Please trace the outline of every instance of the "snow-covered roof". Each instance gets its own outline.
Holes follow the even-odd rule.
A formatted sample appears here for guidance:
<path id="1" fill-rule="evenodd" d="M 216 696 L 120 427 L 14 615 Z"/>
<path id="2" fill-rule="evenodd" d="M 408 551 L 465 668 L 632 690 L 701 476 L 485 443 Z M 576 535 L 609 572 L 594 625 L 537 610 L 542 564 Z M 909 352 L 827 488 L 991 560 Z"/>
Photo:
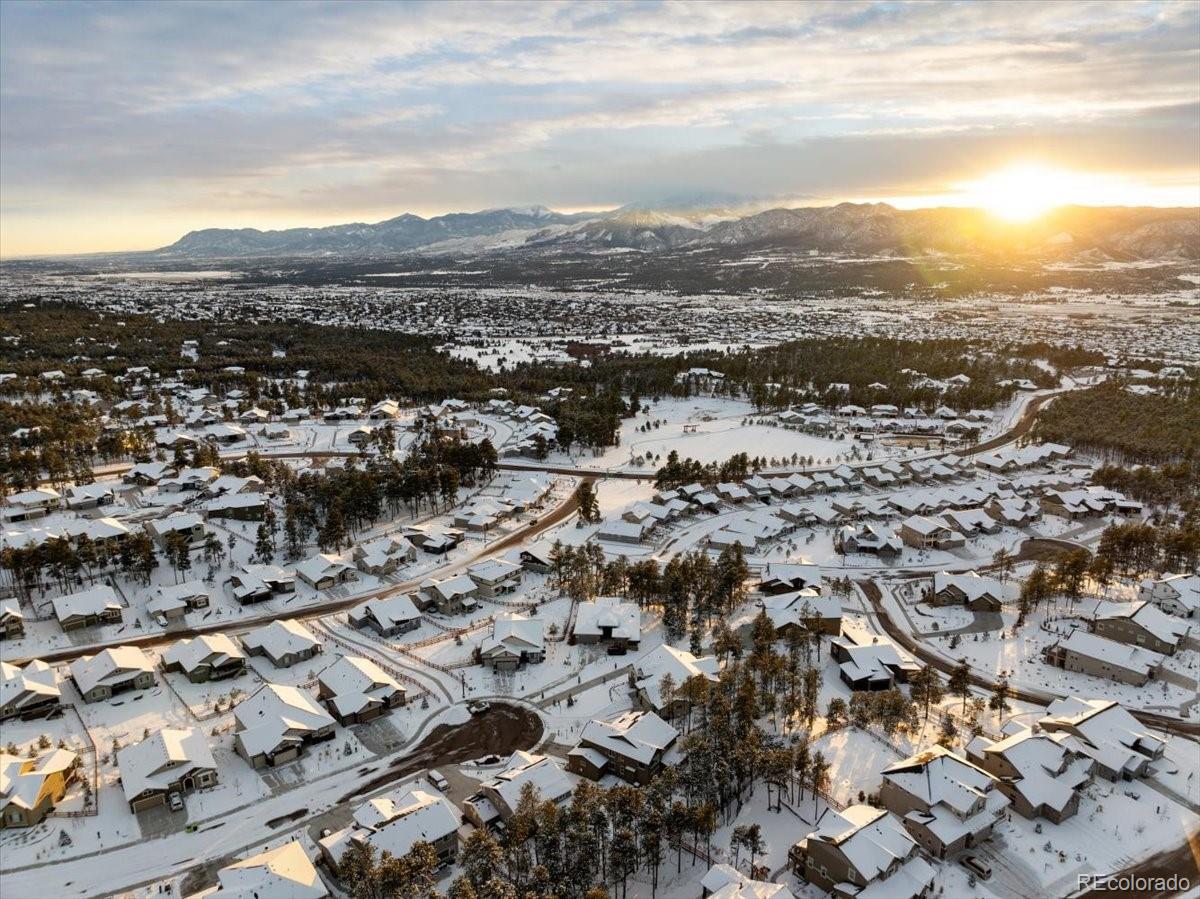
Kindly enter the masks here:
<path id="1" fill-rule="evenodd" d="M 582 602 L 577 607 L 574 631 L 576 635 L 602 637 L 607 629 L 612 639 L 622 639 L 632 641 L 640 641 L 641 631 L 641 611 L 636 604 L 624 601 L 617 597 L 599 597 L 591 602 Z"/>
<path id="2" fill-rule="evenodd" d="M 27 810 L 32 810 L 37 806 L 45 780 L 52 774 L 66 770 L 78 760 L 76 753 L 63 749 L 50 749 L 32 759 L 19 757 L 0 750 L 0 807 L 11 805 Z"/>
<path id="3" fill-rule="evenodd" d="M 322 644 L 300 621 L 290 619 L 273 621 L 242 636 L 241 641 L 246 650 L 262 650 L 274 660 L 291 653 L 299 654 Z"/>
<path id="4" fill-rule="evenodd" d="M 528 617 L 515 613 L 498 616 L 493 623 L 492 634 L 481 643 L 480 650 L 483 655 L 487 656 L 497 651 L 505 649 L 517 654 L 521 652 L 541 652 L 544 648 L 544 623 L 541 619 Z"/>
<path id="5" fill-rule="evenodd" d="M 1190 630 L 1190 626 L 1180 618 L 1166 614 L 1159 608 L 1145 601 L 1139 601 L 1124 609 L 1110 611 L 1100 616 L 1098 620 L 1126 619 L 1140 626 L 1157 639 L 1176 646 L 1184 639 Z"/>
<path id="6" fill-rule="evenodd" d="M 163 728 L 141 741 L 118 750 L 117 763 L 120 770 L 122 787 L 127 800 L 131 801 L 147 790 L 165 790 L 190 770 L 198 768 L 216 769 L 216 764 L 204 732 L 198 728 Z"/>
<path id="7" fill-rule="evenodd" d="M 1159 757 L 1166 747 L 1164 738 L 1153 733 L 1116 702 L 1109 700 L 1068 697 L 1053 701 L 1037 724 L 1043 731 L 1067 731 L 1078 738 L 1080 746 L 1086 754 L 1111 771 L 1120 772 L 1136 770 L 1146 759 Z"/>
<path id="8" fill-rule="evenodd" d="M 0 708 L 6 708 L 24 696 L 41 699 L 61 696 L 56 670 L 43 661 L 35 659 L 20 667 L 0 660 Z"/>
<path id="9" fill-rule="evenodd" d="M 296 576 L 314 582 L 318 581 L 327 576 L 335 576 L 351 567 L 334 556 L 323 553 L 319 553 L 296 564 L 295 569 Z"/>
<path id="10" fill-rule="evenodd" d="M 678 736 L 678 731 L 652 711 L 628 711 L 610 720 L 590 720 L 581 733 L 580 742 L 602 747 L 644 765 L 652 763 L 656 754 L 668 748 Z"/>
<path id="11" fill-rule="evenodd" d="M 1077 741 L 1067 733 L 1043 734 L 1025 728 L 994 743 L 981 736 L 976 737 L 967 745 L 968 752 L 977 758 L 989 753 L 1001 755 L 1019 774 L 1009 782 L 1035 809 L 1042 805 L 1058 811 L 1065 809 L 1080 788 L 1090 780 L 1092 762 L 1079 752 Z"/>
<path id="12" fill-rule="evenodd" d="M 635 663 L 637 687 L 645 692 L 656 709 L 662 709 L 666 703 L 662 693 L 662 683 L 664 675 L 669 674 L 677 689 L 693 677 L 699 677 L 715 682 L 719 668 L 719 661 L 713 656 L 698 658 L 689 651 L 676 649 L 668 644 L 660 644 L 642 655 Z"/>
<path id="13" fill-rule="evenodd" d="M 1148 676 L 1166 659 L 1163 655 L 1138 646 L 1126 644 L 1099 636 L 1077 628 L 1064 640 L 1059 644 L 1062 649 L 1099 661 Z"/>
<path id="14" fill-rule="evenodd" d="M 334 725 L 333 719 L 307 692 L 291 686 L 267 683 L 235 708 L 234 715 L 238 728 L 238 736 L 250 757 L 274 750 L 287 738 L 317 731 Z"/>
<path id="15" fill-rule="evenodd" d="M 105 585 L 98 585 L 89 589 L 64 596 L 56 597 L 51 601 L 56 617 L 60 622 L 75 616 L 87 616 L 98 615 L 106 611 L 119 610 L 121 606 L 112 587 Z"/>
<path id="16" fill-rule="evenodd" d="M 162 660 L 165 665 L 172 666 L 178 665 L 184 673 L 189 673 L 206 664 L 216 667 L 238 659 L 245 660 L 245 654 L 232 637 L 223 633 L 214 633 L 180 640 L 169 647 L 162 654 Z"/>
<path id="17" fill-rule="evenodd" d="M 966 596 L 966 602 L 972 602 L 986 595 L 991 596 L 999 600 L 1004 597 L 1004 587 L 1000 582 L 988 577 L 980 576 L 978 572 L 954 573 L 942 571 L 934 574 L 933 587 L 935 594 L 949 587 L 953 587 L 961 591 Z"/>
<path id="18" fill-rule="evenodd" d="M 953 842 L 963 833 L 975 832 L 987 826 L 1008 803 L 1003 794 L 994 789 L 995 781 L 990 774 L 942 746 L 935 746 L 883 769 L 883 779 L 890 782 L 928 807 L 929 813 L 918 813 L 918 818 L 945 842 Z"/>
<path id="19" fill-rule="evenodd" d="M 701 881 L 701 886 L 708 899 L 794 899 L 791 892 L 785 885 L 751 879 L 741 872 L 726 864 L 720 863 L 712 866 Z"/>
<path id="20" fill-rule="evenodd" d="M 86 694 L 99 685 L 120 683 L 133 677 L 142 672 L 153 672 L 153 665 L 141 649 L 135 646 L 125 645 L 105 649 L 94 655 L 85 655 L 70 664 L 69 669 L 73 678 L 81 693 Z"/>
<path id="21" fill-rule="evenodd" d="M 342 716 L 356 714 L 374 703 L 386 703 L 393 694 L 405 692 L 405 688 L 373 661 L 360 656 L 343 656 L 318 674 L 318 680 L 324 690 L 330 694 L 329 701 Z"/>
<path id="22" fill-rule="evenodd" d="M 760 607 L 765 611 L 772 624 L 777 630 L 788 625 L 805 626 L 808 619 L 812 616 L 822 619 L 836 619 L 842 616 L 840 602 L 831 595 L 824 595 L 814 588 L 806 588 L 801 590 L 769 596 L 762 596 L 759 600 Z"/>
<path id="23" fill-rule="evenodd" d="M 323 899 L 329 895 L 320 876 L 299 842 L 294 841 L 247 858 L 217 871 L 219 886 L 217 890 L 206 895 L 205 899 L 315 899 Z"/>
<path id="24" fill-rule="evenodd" d="M 926 885 L 933 879 L 933 869 L 917 852 L 917 845 L 898 819 L 889 812 L 866 805 L 851 805 L 839 813 L 831 809 L 823 816 L 819 829 L 805 839 L 829 843 L 838 847 L 855 870 L 870 886 L 885 882 L 887 887 L 878 896 L 918 895 L 924 891 L 920 888 L 909 890 L 909 882 Z M 864 890 L 855 889 L 854 895 L 864 896 Z"/>
<path id="25" fill-rule="evenodd" d="M 527 785 L 532 785 L 538 792 L 539 800 L 559 802 L 571 794 L 573 787 L 571 779 L 566 775 L 560 762 L 552 757 L 535 755 L 522 751 L 516 751 L 510 758 L 502 771 L 493 777 L 481 783 L 480 789 L 489 789 L 506 805 L 509 812 L 515 812 L 519 804 L 521 793 Z"/>
<path id="26" fill-rule="evenodd" d="M 405 595 L 397 595 L 392 597 L 371 599 L 359 607 L 359 616 L 365 616 L 368 612 L 383 628 L 387 629 L 406 622 L 417 620 L 421 617 L 411 599 Z"/>
<path id="27" fill-rule="evenodd" d="M 519 564 L 500 558 L 493 558 L 468 566 L 467 573 L 476 580 L 488 583 L 496 583 L 520 572 L 521 568 Z"/>
<path id="28" fill-rule="evenodd" d="M 432 843 L 458 830 L 462 820 L 456 807 L 437 791 L 424 787 L 411 786 L 372 800 L 355 810 L 355 824 L 318 841 L 337 863 L 352 842 L 369 843 L 375 847 L 377 857 L 386 851 L 398 858 L 404 856 L 418 840 Z"/>

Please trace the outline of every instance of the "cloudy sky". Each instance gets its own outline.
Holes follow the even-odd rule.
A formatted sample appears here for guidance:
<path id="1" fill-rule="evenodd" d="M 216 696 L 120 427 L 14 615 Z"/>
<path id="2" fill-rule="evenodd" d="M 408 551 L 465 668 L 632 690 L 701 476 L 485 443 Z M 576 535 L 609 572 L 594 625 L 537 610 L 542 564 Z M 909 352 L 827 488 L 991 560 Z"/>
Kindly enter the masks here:
<path id="1" fill-rule="evenodd" d="M 1032 163 L 1087 174 L 1078 184 L 1105 186 L 1075 201 L 1200 205 L 1200 2 L 917 3 L 415 3 L 46 3 L 11 0 L 0 5 L 0 255 L 161 247 L 192 228 L 315 225 L 538 203 L 565 210 L 595 209 L 695 194 L 735 195 L 811 206 L 849 199 L 886 199 L 910 206 L 969 199 L 971 184 L 1004 166 Z"/>

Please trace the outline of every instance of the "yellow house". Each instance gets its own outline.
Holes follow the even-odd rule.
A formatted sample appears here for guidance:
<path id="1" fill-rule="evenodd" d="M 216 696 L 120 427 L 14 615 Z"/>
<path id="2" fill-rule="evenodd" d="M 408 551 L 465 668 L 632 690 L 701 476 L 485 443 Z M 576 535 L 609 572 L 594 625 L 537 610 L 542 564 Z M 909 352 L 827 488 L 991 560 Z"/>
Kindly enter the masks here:
<path id="1" fill-rule="evenodd" d="M 0 828 L 33 826 L 41 822 L 61 799 L 76 775 L 80 761 L 76 753 L 63 749 L 51 749 L 32 759 L 24 759 L 0 751 Z"/>

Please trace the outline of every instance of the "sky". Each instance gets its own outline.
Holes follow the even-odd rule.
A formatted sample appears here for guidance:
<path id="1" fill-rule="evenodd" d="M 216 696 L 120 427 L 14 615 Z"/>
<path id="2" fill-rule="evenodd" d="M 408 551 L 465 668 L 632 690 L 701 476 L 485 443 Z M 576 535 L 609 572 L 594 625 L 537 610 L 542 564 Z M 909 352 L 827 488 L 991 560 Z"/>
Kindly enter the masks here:
<path id="1" fill-rule="evenodd" d="M 782 205 L 820 205 L 847 200 L 887 200 L 902 206 L 969 205 L 1012 187 L 997 171 L 1037 169 L 1036 190 L 1054 187 L 1056 200 L 1103 205 L 1200 205 L 1200 2 L 878 2 L 374 3 L 34 2 L 0 2 L 0 256 L 155 248 L 195 228 L 313 226 L 537 203 L 568 212 L 695 196 L 741 197 Z"/>

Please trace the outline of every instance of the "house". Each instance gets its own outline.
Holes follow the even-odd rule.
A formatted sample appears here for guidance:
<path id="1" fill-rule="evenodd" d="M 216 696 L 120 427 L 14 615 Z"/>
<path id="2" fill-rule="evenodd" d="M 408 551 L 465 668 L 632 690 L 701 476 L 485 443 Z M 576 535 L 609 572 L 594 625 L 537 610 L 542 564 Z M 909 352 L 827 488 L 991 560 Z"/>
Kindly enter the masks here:
<path id="1" fill-rule="evenodd" d="M 1041 512 L 1039 504 L 1023 498 L 1006 498 L 994 497 L 983 507 L 988 515 L 1002 525 L 1014 527 L 1024 527 L 1034 523 L 1040 518 Z"/>
<path id="2" fill-rule="evenodd" d="M 615 542 L 633 544 L 637 544 L 641 542 L 648 528 L 645 523 L 635 523 L 622 520 L 605 521 L 595 533 L 595 539 L 602 542 Z"/>
<path id="3" fill-rule="evenodd" d="M 700 678 L 714 683 L 718 680 L 719 662 L 714 656 L 698 658 L 689 651 L 676 649 L 668 644 L 660 644 L 642 655 L 635 663 L 630 678 L 634 693 L 634 704 L 637 709 L 652 711 L 670 720 L 687 713 L 690 703 L 681 692 L 684 685 L 693 678 Z"/>
<path id="4" fill-rule="evenodd" d="M 1075 747 L 1074 740 L 1067 733 L 1046 734 L 1024 728 L 998 741 L 992 741 L 982 735 L 974 737 L 966 747 L 967 758 L 998 779 L 998 788 L 1009 798 L 1012 809 L 1027 818 L 1044 818 L 1058 824 L 1078 812 L 1081 790 L 1090 780 L 1094 762 Z"/>
<path id="5" fill-rule="evenodd" d="M 250 564 L 242 566 L 241 570 L 232 574 L 226 581 L 235 599 L 243 605 L 261 602 L 279 595 L 293 593 L 295 589 L 295 576 L 274 564 Z"/>
<path id="6" fill-rule="evenodd" d="M 420 625 L 421 615 L 410 598 L 402 594 L 385 598 L 375 598 L 353 608 L 348 612 L 348 618 L 351 624 L 360 629 L 372 628 L 380 637 L 391 637 L 415 629 Z"/>
<path id="7" fill-rule="evenodd" d="M 54 614 L 62 630 L 69 631 L 88 626 L 120 623 L 122 619 L 122 607 L 112 587 L 105 585 L 99 585 L 89 589 L 68 595 L 52 598 L 52 605 Z"/>
<path id="8" fill-rule="evenodd" d="M 458 834 L 461 818 L 457 808 L 439 792 L 424 786 L 409 785 L 361 805 L 353 812 L 353 824 L 318 840 L 321 855 L 335 875 L 342 858 L 351 845 L 372 845 L 377 859 L 385 852 L 402 859 L 418 841 L 430 843 L 442 866 L 453 863 L 458 854 Z"/>
<path id="9" fill-rule="evenodd" d="M 516 563 L 504 559 L 494 558 L 471 565 L 466 572 L 476 584 L 478 596 L 493 597 L 514 592 L 522 581 L 522 567 Z"/>
<path id="10" fill-rule="evenodd" d="M 416 547 L 407 539 L 401 536 L 382 536 L 354 547 L 352 558 L 359 570 L 371 575 L 379 577 L 395 572 L 401 565 L 416 561 Z"/>
<path id="11" fill-rule="evenodd" d="M 1111 611 L 1097 617 L 1092 623 L 1092 630 L 1096 635 L 1122 643 L 1146 648 L 1153 652 L 1172 656 L 1187 638 L 1191 627 L 1182 620 L 1166 613 L 1155 605 L 1143 600 L 1131 604 L 1126 608 L 1116 611 Z"/>
<path id="12" fill-rule="evenodd" d="M 730 503 L 739 504 L 751 498 L 750 490 L 739 484 L 731 482 L 724 482 L 716 485 L 714 489 L 718 496 Z"/>
<path id="13" fill-rule="evenodd" d="M 424 607 L 435 606 L 438 612 L 444 615 L 459 614 L 476 610 L 479 604 L 475 598 L 478 594 L 479 588 L 475 581 L 466 573 L 439 580 L 431 579 L 421 583 L 421 590 L 417 597 Z"/>
<path id="14" fill-rule="evenodd" d="M 899 555 L 904 547 L 901 540 L 889 530 L 866 524 L 855 527 L 847 525 L 839 529 L 834 536 L 834 543 L 836 551 L 843 554 L 861 553 L 892 557 Z"/>
<path id="15" fill-rule="evenodd" d="M 81 511 L 95 509 L 103 505 L 111 505 L 115 500 L 115 493 L 111 485 L 103 483 L 94 483 L 90 484 L 69 486 L 66 491 L 65 502 L 66 507 L 74 511 Z"/>
<path id="16" fill-rule="evenodd" d="M 464 817 L 477 827 L 493 827 L 506 825 L 517 812 L 523 791 L 530 785 L 536 792 L 539 802 L 549 801 L 561 806 L 568 801 L 573 791 L 573 784 L 558 760 L 552 757 L 536 755 L 523 751 L 513 753 L 499 773 L 480 783 L 476 791 L 462 803 Z"/>
<path id="17" fill-rule="evenodd" d="M 818 589 L 808 587 L 794 592 L 763 596 L 759 600 L 758 605 L 767 615 L 778 636 L 786 636 L 793 631 L 798 631 L 836 636 L 841 632 L 842 614 L 840 602 L 831 595 L 821 593 Z"/>
<path id="18" fill-rule="evenodd" d="M 995 534 L 1001 530 L 1003 524 L 994 518 L 983 508 L 950 509 L 942 514 L 941 519 L 952 534 L 970 536 L 977 536 L 983 534 Z"/>
<path id="19" fill-rule="evenodd" d="M 342 656 L 318 675 L 318 697 L 343 726 L 374 720 L 394 708 L 404 705 L 406 700 L 406 689 L 372 660 L 358 656 Z"/>
<path id="20" fill-rule="evenodd" d="M 215 467 L 206 466 L 181 469 L 174 477 L 159 480 L 158 485 L 159 493 L 171 493 L 202 490 L 209 484 L 217 479 L 221 475 Z"/>
<path id="21" fill-rule="evenodd" d="M 300 842 L 293 840 L 273 849 L 268 850 L 219 869 L 217 873 L 218 887 L 214 890 L 200 893 L 192 899 L 266 899 L 272 897 L 291 899 L 325 899 L 329 894 L 321 877 Z"/>
<path id="22" fill-rule="evenodd" d="M 61 692 L 55 670 L 42 660 L 33 659 L 21 667 L 0 660 L 0 721 L 12 718 L 28 719 L 50 716 L 61 707 Z"/>
<path id="23" fill-rule="evenodd" d="M 6 497 L 0 508 L 0 519 L 13 522 L 25 521 L 40 518 L 59 507 L 62 499 L 57 491 L 47 488 L 37 488 L 15 493 Z"/>
<path id="24" fill-rule="evenodd" d="M 544 624 L 542 620 L 512 613 L 497 617 L 493 623 L 492 634 L 480 644 L 480 661 L 494 670 L 508 671 L 515 670 L 527 663 L 540 663 L 544 657 Z"/>
<path id="25" fill-rule="evenodd" d="M 546 574 L 553 570 L 554 564 L 551 548 L 543 543 L 523 548 L 520 552 L 519 557 L 522 567 L 535 573 Z"/>
<path id="26" fill-rule="evenodd" d="M 877 690 L 888 689 L 899 683 L 906 683 L 911 675 L 920 670 L 920 666 L 912 656 L 885 636 L 873 634 L 859 627 L 845 625 L 841 636 L 831 640 L 831 657 L 840 663 L 839 673 L 842 680 L 853 690 Z"/>
<path id="27" fill-rule="evenodd" d="M 963 606 L 975 612 L 997 612 L 1001 610 L 1005 587 L 999 582 L 991 578 L 982 576 L 975 571 L 959 574 L 942 571 L 934 574 L 930 596 L 931 604 L 939 606 Z"/>
<path id="28" fill-rule="evenodd" d="M 396 419 L 400 413 L 400 409 L 399 405 L 396 401 L 389 399 L 384 399 L 374 404 L 367 413 L 367 419 L 374 421 L 383 421 Z"/>
<path id="29" fill-rule="evenodd" d="M 9 599 L 0 601 L 0 639 L 21 639 L 25 636 L 24 614 L 17 599 Z"/>
<path id="30" fill-rule="evenodd" d="M 241 641 L 244 649 L 249 656 L 266 656 L 276 668 L 288 667 L 312 658 L 322 651 L 322 643 L 301 622 L 291 619 L 273 621 L 242 636 Z"/>
<path id="31" fill-rule="evenodd" d="M 635 711 L 624 713 L 611 720 L 593 719 L 585 725 L 577 745 L 567 755 L 567 770 L 596 781 L 607 774 L 613 774 L 630 783 L 645 786 L 662 767 L 663 757 L 678 737 L 678 731 L 652 711 Z"/>
<path id="32" fill-rule="evenodd" d="M 357 576 L 353 567 L 329 554 L 319 553 L 296 564 L 295 569 L 295 577 L 316 590 L 325 590 L 355 580 Z"/>
<path id="33" fill-rule="evenodd" d="M 309 744 L 334 738 L 336 721 L 307 693 L 296 687 L 267 683 L 234 709 L 235 728 L 234 743 L 236 751 L 255 769 L 284 764 L 298 758 Z"/>
<path id="34" fill-rule="evenodd" d="M 1200 618 L 1200 574 L 1172 574 L 1156 580 L 1150 578 L 1141 582 L 1138 599 L 1150 602 L 1169 614 L 1184 618 Z"/>
<path id="35" fill-rule="evenodd" d="M 919 549 L 941 549 L 964 545 L 966 539 L 942 522 L 919 515 L 913 515 L 900 522 L 898 531 L 900 538 L 905 545 Z"/>
<path id="36" fill-rule="evenodd" d="M 1067 733 L 1076 740 L 1076 746 L 1094 762 L 1093 773 L 1114 781 L 1148 776 L 1154 772 L 1150 763 L 1163 758 L 1166 746 L 1165 738 L 1152 732 L 1115 701 L 1069 697 L 1053 701 L 1046 711 L 1046 715 L 1037 722 L 1036 729 L 1048 733 Z"/>
<path id="37" fill-rule="evenodd" d="M 105 649 L 94 655 L 85 655 L 70 664 L 69 669 L 72 680 L 85 702 L 94 702 L 109 699 L 113 696 L 126 691 L 147 689 L 155 685 L 154 666 L 138 647 L 126 645 Z"/>
<path id="38" fill-rule="evenodd" d="M 587 645 L 602 643 L 607 644 L 609 654 L 617 655 L 624 654 L 627 649 L 637 649 L 641 636 L 641 610 L 636 604 L 622 601 L 619 597 L 599 597 L 593 601 L 578 603 L 571 639 L 575 643 Z"/>
<path id="39" fill-rule="evenodd" d="M 81 760 L 75 753 L 65 749 L 49 749 L 33 758 L 22 758 L 0 750 L 0 828 L 30 827 L 41 823 L 63 797 L 67 789 L 77 776 Z"/>
<path id="40" fill-rule="evenodd" d="M 192 512 L 179 512 L 160 519 L 148 521 L 145 525 L 146 532 L 158 545 L 161 549 L 166 549 L 177 534 L 192 549 L 205 541 L 209 533 L 204 521 L 199 514 Z"/>
<path id="41" fill-rule="evenodd" d="M 147 612 L 162 623 L 166 623 L 183 619 L 189 610 L 209 607 L 210 597 L 206 584 L 200 580 L 190 580 L 176 585 L 162 585 L 155 588 L 153 595 L 146 607 Z"/>
<path id="42" fill-rule="evenodd" d="M 458 529 L 440 528 L 433 528 L 413 525 L 403 528 L 403 535 L 415 545 L 426 552 L 437 555 L 444 554 L 459 545 L 465 537 L 464 532 Z"/>
<path id="43" fill-rule="evenodd" d="M 177 671 L 183 673 L 194 684 L 237 677 L 245 672 L 246 656 L 231 636 L 216 632 L 178 641 L 162 653 L 161 662 L 163 669 L 168 672 Z"/>
<path id="44" fill-rule="evenodd" d="M 209 442 L 225 445 L 230 445 L 248 439 L 247 431 L 238 425 L 227 423 L 215 423 L 203 429 L 202 434 Z"/>
<path id="45" fill-rule="evenodd" d="M 121 785 L 131 811 L 135 813 L 166 804 L 169 793 L 184 794 L 217 784 L 218 772 L 205 732 L 198 728 L 163 728 L 142 741 L 119 749 L 116 758 L 121 777 Z"/>
<path id="46" fill-rule="evenodd" d="M 754 880 L 727 864 L 719 863 L 712 866 L 701 880 L 702 899 L 794 899 L 793 893 L 784 885 L 771 882 Z"/>
<path id="47" fill-rule="evenodd" d="M 941 746 L 936 746 L 885 768 L 879 794 L 880 804 L 899 818 L 907 831 L 927 852 L 940 859 L 965 848 L 969 848 L 990 836 L 994 825 L 1009 804 L 1007 797 L 998 789 L 996 779 L 984 770 Z"/>
<path id="48" fill-rule="evenodd" d="M 269 505 L 268 497 L 262 493 L 252 492 L 248 493 L 238 492 L 230 492 L 218 496 L 208 501 L 205 507 L 205 512 L 209 518 L 228 519 L 243 521 L 260 521 L 264 519 Z"/>
<path id="49" fill-rule="evenodd" d="M 365 425 L 361 425 L 349 431 L 346 437 L 347 442 L 351 445 L 357 448 L 362 449 L 371 445 L 376 439 L 376 427 Z"/>
<path id="50" fill-rule="evenodd" d="M 922 855 L 920 847 L 896 817 L 886 810 L 860 804 L 850 806 L 839 812 L 829 809 L 820 819 L 816 830 L 790 848 L 788 857 L 793 872 L 818 888 L 840 899 L 862 896 L 913 899 L 924 896 L 932 887 L 935 870 Z"/>
<path id="51" fill-rule="evenodd" d="M 821 568 L 812 564 L 768 563 L 762 569 L 758 589 L 760 593 L 771 595 L 799 591 L 809 587 L 820 588 L 822 581 Z"/>
<path id="52" fill-rule="evenodd" d="M 210 497 L 216 497 L 234 494 L 261 494 L 266 492 L 265 482 L 259 477 L 252 475 L 243 477 L 237 475 L 228 474 L 219 476 L 204 487 L 203 492 Z"/>
<path id="53" fill-rule="evenodd" d="M 122 481 L 127 484 L 131 484 L 143 486 L 151 486 L 156 485 L 162 480 L 176 475 L 176 469 L 167 462 L 150 462 L 137 463 L 122 475 Z"/>
<path id="54" fill-rule="evenodd" d="M 1165 659 L 1163 655 L 1143 648 L 1119 642 L 1077 629 L 1066 638 L 1046 647 L 1044 651 L 1044 658 L 1047 663 L 1062 669 L 1139 686 L 1143 685 L 1156 675 Z"/>

